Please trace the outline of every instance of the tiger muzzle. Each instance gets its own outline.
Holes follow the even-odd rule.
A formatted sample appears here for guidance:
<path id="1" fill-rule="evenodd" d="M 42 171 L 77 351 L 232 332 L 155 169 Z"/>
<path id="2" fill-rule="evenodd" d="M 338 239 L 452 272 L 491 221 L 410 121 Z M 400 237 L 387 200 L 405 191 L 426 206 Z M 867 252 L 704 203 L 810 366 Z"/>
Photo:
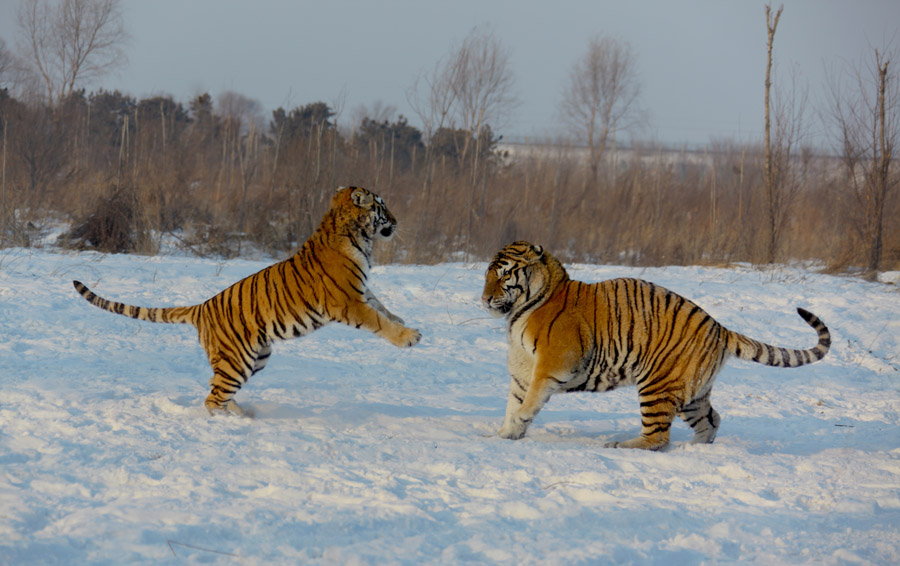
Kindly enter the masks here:
<path id="1" fill-rule="evenodd" d="M 491 295 L 483 295 L 481 300 L 482 302 L 482 306 L 494 316 L 506 315 L 511 309 L 511 304 L 504 302 L 496 302 Z"/>

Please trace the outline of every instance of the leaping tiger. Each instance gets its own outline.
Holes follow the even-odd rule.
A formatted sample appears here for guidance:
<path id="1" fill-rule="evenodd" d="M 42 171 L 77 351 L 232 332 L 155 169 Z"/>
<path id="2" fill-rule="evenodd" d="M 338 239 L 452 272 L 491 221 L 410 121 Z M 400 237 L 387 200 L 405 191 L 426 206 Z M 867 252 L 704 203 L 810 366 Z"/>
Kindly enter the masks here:
<path id="1" fill-rule="evenodd" d="M 818 333 L 818 345 L 806 350 L 785 349 L 765 344 L 725 328 L 694 303 L 662 287 L 636 279 L 614 279 L 592 284 L 571 280 L 562 264 L 542 247 L 519 240 L 501 249 L 487 268 L 482 303 L 494 316 L 505 316 L 507 322 L 508 368 L 511 378 L 505 419 L 498 435 L 508 439 L 519 439 L 553 393 L 579 391 L 606 391 L 625 385 L 637 385 L 641 417 L 641 436 L 621 442 L 610 442 L 606 446 L 657 450 L 669 444 L 670 427 L 677 414 L 694 429 L 693 443 L 713 443 L 721 419 L 709 402 L 715 376 L 730 356 L 778 367 L 797 367 L 823 359 L 831 345 L 829 330 L 817 316 L 798 307 L 798 314 Z"/>
<path id="2" fill-rule="evenodd" d="M 333 321 L 368 330 L 399 347 L 411 347 L 420 341 L 420 331 L 406 327 L 401 319 L 387 310 L 367 286 L 374 240 L 388 240 L 394 235 L 396 220 L 379 196 L 363 188 L 347 187 L 338 190 L 318 228 L 295 254 L 232 285 L 201 304 L 181 307 L 155 308 L 132 306 L 100 298 L 79 281 L 73 281 L 76 290 L 91 304 L 107 311 L 145 321 L 192 324 L 197 328 L 200 342 L 206 352 L 214 373 L 205 406 L 212 413 L 222 411 L 245 414 L 232 398 L 251 376 L 264 368 L 270 356 L 272 342 L 305 335 Z"/>

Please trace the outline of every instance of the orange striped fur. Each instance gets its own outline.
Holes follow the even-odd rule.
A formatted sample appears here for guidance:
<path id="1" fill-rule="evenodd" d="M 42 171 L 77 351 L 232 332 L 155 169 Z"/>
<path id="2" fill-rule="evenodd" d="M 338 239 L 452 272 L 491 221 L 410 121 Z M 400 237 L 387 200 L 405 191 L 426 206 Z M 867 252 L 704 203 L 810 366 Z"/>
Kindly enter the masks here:
<path id="1" fill-rule="evenodd" d="M 145 321 L 192 324 L 197 328 L 200 342 L 207 354 L 214 373 L 210 383 L 211 392 L 204 403 L 210 412 L 225 411 L 244 414 L 232 398 L 253 374 L 264 368 L 270 355 L 272 342 L 305 335 L 333 321 L 371 331 L 399 347 L 409 347 L 419 342 L 420 331 L 405 327 L 402 320 L 388 311 L 370 291 L 367 284 L 374 240 L 392 238 L 397 222 L 379 196 L 363 188 L 350 187 L 338 189 L 319 227 L 294 255 L 236 283 L 201 304 L 183 307 L 155 308 L 132 306 L 100 298 L 78 281 L 73 282 L 76 289 L 88 302 L 104 310 Z"/>
<path id="2" fill-rule="evenodd" d="M 819 334 L 817 346 L 803 350 L 786 349 L 765 344 L 723 327 L 694 303 L 658 285 L 635 279 L 615 279 L 592 284 L 571 280 L 560 262 L 540 247 L 520 240 L 501 249 L 487 268 L 482 302 L 493 315 L 507 317 L 508 367 L 511 379 L 505 421 L 499 433 L 501 437 L 518 440 L 553 393 L 580 391 L 606 391 L 625 385 L 637 386 L 642 424 L 640 437 L 609 445 L 630 448 L 659 449 L 669 444 L 669 429 L 677 414 L 694 429 L 693 443 L 712 443 L 721 419 L 709 402 L 714 378 L 730 355 L 776 367 L 797 367 L 822 359 L 830 349 L 830 332 L 814 314 L 799 308 L 798 313 Z"/>

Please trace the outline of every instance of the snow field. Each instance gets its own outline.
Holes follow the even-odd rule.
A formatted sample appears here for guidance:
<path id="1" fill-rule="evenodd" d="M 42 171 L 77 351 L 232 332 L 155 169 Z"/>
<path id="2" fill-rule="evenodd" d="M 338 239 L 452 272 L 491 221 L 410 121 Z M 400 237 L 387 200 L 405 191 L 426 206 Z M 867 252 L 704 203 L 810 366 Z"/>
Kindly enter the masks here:
<path id="1" fill-rule="evenodd" d="M 691 446 L 688 426 L 676 422 L 671 447 L 660 453 L 604 449 L 604 441 L 632 437 L 640 429 L 635 390 L 553 396 L 522 441 L 497 438 L 507 398 L 504 321 L 488 317 L 478 306 L 485 265 L 380 266 L 373 269 L 372 288 L 385 305 L 424 333 L 421 344 L 403 351 L 368 333 L 333 324 L 305 338 L 276 344 L 268 367 L 252 378 L 236 399 L 256 414 L 256 419 L 209 417 L 202 405 L 211 372 L 191 326 L 142 323 L 88 306 L 70 286 L 75 277 L 106 298 L 152 307 L 196 303 L 264 266 L 267 262 L 79 254 L 16 249 L 0 252 L 0 564 L 822 564 L 900 564 L 900 291 L 896 285 L 871 283 L 789 267 L 760 271 L 748 268 L 570 266 L 570 275 L 585 282 L 630 275 L 653 281 L 694 300 L 723 324 L 757 339 L 785 347 L 810 347 L 816 335 L 794 312 L 799 305 L 819 315 L 832 331 L 833 349 L 822 362 L 792 371 L 732 360 L 720 374 L 712 398 L 723 419 L 715 445 Z"/>

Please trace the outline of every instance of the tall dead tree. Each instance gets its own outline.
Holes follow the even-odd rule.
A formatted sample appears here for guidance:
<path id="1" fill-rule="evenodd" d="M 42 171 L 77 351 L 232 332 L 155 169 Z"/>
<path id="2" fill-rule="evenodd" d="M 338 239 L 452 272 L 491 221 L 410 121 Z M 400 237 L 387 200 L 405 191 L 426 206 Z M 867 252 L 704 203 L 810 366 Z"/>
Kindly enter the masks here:
<path id="1" fill-rule="evenodd" d="M 774 263 L 778 240 L 777 212 L 779 208 L 779 195 L 776 180 L 778 173 L 773 162 L 771 138 L 771 116 L 770 93 L 772 84 L 773 42 L 778 23 L 783 10 L 783 5 L 773 16 L 770 4 L 765 6 L 767 33 L 767 53 L 764 100 L 765 104 L 764 155 L 764 179 L 766 202 L 768 237 L 765 255 L 766 263 Z"/>
<path id="2" fill-rule="evenodd" d="M 886 131 L 887 114 L 886 107 L 887 80 L 889 65 L 889 61 L 883 60 L 876 49 L 876 57 L 877 79 L 876 135 L 873 145 L 873 173 L 871 182 L 873 206 L 870 235 L 870 249 L 868 267 L 871 278 L 880 270 L 881 259 L 883 248 L 883 226 L 884 206 L 889 187 L 896 183 L 896 179 L 891 179 L 891 167 L 893 160 L 893 144 L 894 140 L 889 138 Z"/>
<path id="3" fill-rule="evenodd" d="M 873 65 L 861 64 L 854 69 L 845 64 L 843 76 L 830 76 L 830 118 L 840 136 L 838 146 L 851 199 L 846 210 L 866 251 L 864 259 L 867 278 L 874 279 L 881 269 L 883 257 L 885 203 L 900 184 L 900 173 L 894 151 L 900 139 L 900 76 L 890 61 L 898 56 L 896 49 L 886 53 L 875 49 Z"/>
<path id="4" fill-rule="evenodd" d="M 808 93 L 807 88 L 800 83 L 799 74 L 794 70 L 788 88 L 772 88 L 773 46 L 774 38 L 783 7 L 773 15 L 771 7 L 766 5 L 767 40 L 767 57 L 765 83 L 765 111 L 764 172 L 765 240 L 762 258 L 765 263 L 773 263 L 778 258 L 791 210 L 801 188 L 802 168 L 807 163 L 796 156 L 804 151 L 800 146 L 808 132 L 806 117 Z"/>

